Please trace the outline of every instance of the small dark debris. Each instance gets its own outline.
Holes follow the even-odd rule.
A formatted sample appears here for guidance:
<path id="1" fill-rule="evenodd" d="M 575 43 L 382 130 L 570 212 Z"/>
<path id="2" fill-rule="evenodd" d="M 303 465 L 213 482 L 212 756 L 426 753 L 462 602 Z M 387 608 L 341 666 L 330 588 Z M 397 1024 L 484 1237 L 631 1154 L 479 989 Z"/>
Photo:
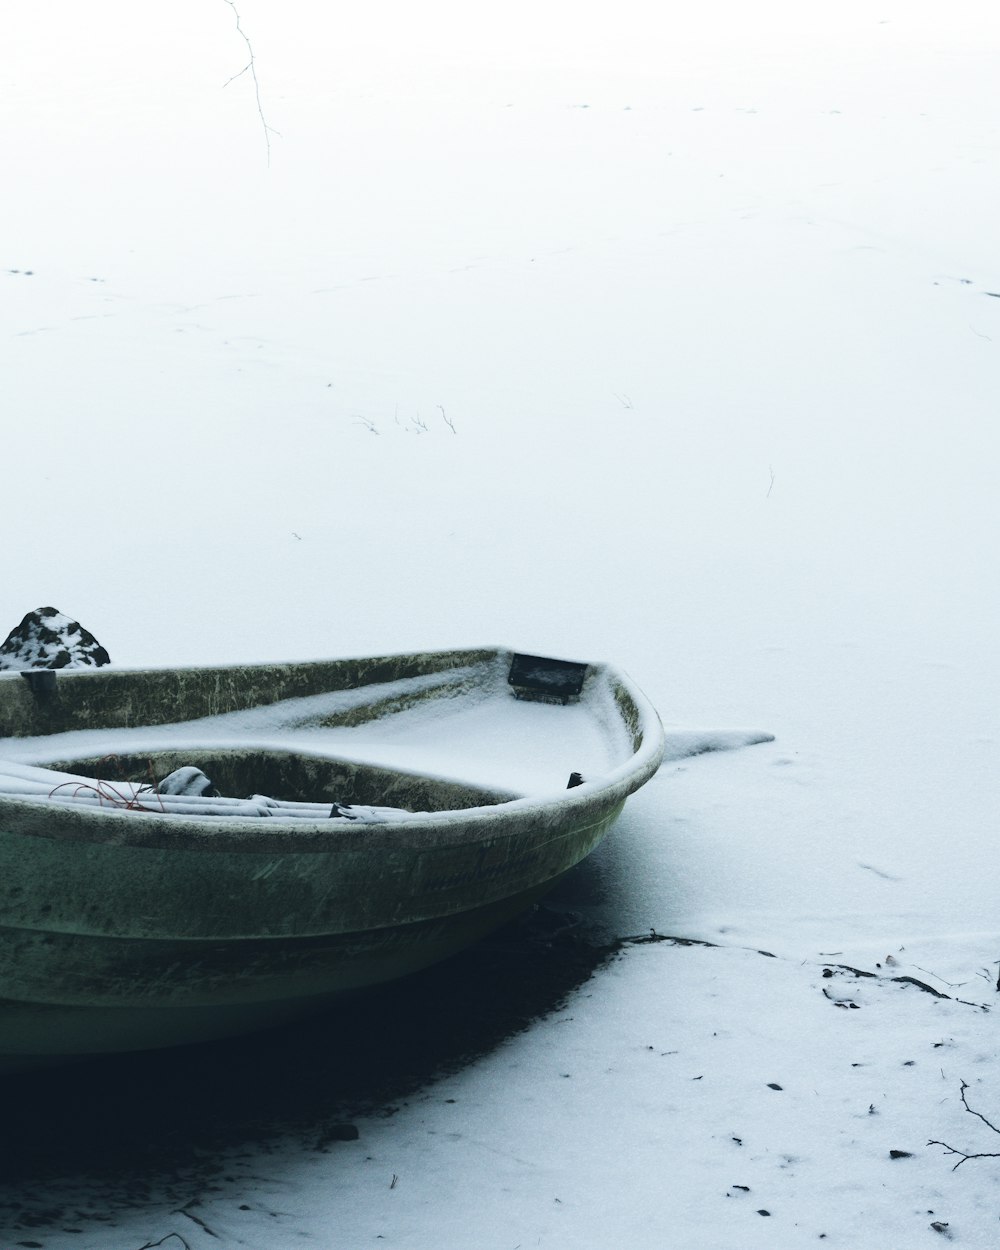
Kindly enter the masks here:
<path id="1" fill-rule="evenodd" d="M 248 1211 L 252 1209 L 248 1204 L 240 1204 L 238 1209 L 242 1211 Z"/>
<path id="2" fill-rule="evenodd" d="M 43 1243 L 35 1241 L 21 1241 L 15 1244 L 22 1247 L 31 1248 L 31 1250 L 43 1250 Z"/>
<path id="3" fill-rule="evenodd" d="M 750 1192 L 750 1187 L 743 1185 L 739 1184 L 735 1184 L 731 1187 L 748 1193 Z"/>
<path id="4" fill-rule="evenodd" d="M 938 1233 L 946 1236 L 950 1236 L 948 1223 L 941 1221 L 932 1221 L 930 1225 L 931 1229 Z"/>
<path id="5" fill-rule="evenodd" d="M 734 1136 L 730 1139 L 733 1140 L 737 1145 L 742 1146 L 743 1143 L 741 1138 Z"/>
<path id="6" fill-rule="evenodd" d="M 878 1114 L 878 1112 L 873 1104 L 869 1104 L 868 1114 L 873 1116 Z"/>
<path id="7" fill-rule="evenodd" d="M 693 1078 L 691 1079 L 695 1081 L 703 1079 L 703 1074 Z"/>
<path id="8" fill-rule="evenodd" d="M 782 1085 L 775 1083 L 768 1083 L 767 1087 L 773 1090 L 779 1091 L 783 1089 Z"/>
<path id="9" fill-rule="evenodd" d="M 824 968 L 822 974 L 823 978 L 832 978 L 834 974 L 832 969 L 828 968 Z"/>
<path id="10" fill-rule="evenodd" d="M 757 1213 L 764 1217 L 768 1217 L 772 1214 L 766 1209 L 758 1209 Z"/>
<path id="11" fill-rule="evenodd" d="M 913 1157 L 912 1152 L 890 1148 L 889 1155 L 891 1159 L 896 1159 L 909 1158 Z"/>
<path id="12" fill-rule="evenodd" d="M 909 1061 L 904 1061 L 903 1065 L 901 1066 L 915 1066 L 915 1061 L 911 1060 Z"/>

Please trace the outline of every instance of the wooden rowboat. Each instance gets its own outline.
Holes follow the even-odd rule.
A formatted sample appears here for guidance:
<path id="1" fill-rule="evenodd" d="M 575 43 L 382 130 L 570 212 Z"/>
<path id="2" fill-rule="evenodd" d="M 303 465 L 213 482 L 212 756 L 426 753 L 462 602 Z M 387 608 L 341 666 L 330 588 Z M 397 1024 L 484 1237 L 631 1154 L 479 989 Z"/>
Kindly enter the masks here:
<path id="1" fill-rule="evenodd" d="M 461 949 L 525 908 L 596 847 L 631 794 L 654 774 L 663 754 L 663 732 L 654 709 L 625 676 L 613 668 L 486 649 L 279 665 L 150 670 L 101 669 L 0 674 L 0 1067 L 9 1069 L 105 1053 L 195 1042 L 278 1024 L 326 1005 L 332 997 L 412 972 Z M 224 797 L 204 805 L 160 792 L 160 779 L 182 767 L 201 770 Z"/>

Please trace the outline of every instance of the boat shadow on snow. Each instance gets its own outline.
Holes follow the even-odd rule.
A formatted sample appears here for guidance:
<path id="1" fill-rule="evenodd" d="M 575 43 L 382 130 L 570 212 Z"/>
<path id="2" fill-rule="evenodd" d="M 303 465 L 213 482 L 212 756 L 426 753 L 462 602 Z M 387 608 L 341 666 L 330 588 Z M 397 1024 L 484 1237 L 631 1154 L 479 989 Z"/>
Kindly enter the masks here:
<path id="1" fill-rule="evenodd" d="M 459 1070 L 554 1010 L 621 947 L 586 915 L 589 902 L 603 893 L 599 855 L 582 864 L 539 905 L 473 947 L 421 973 L 360 994 L 303 1023 L 225 1041 L 106 1058 L 2 1078 L 5 1128 L 0 1144 L 0 1223 L 21 1229 L 58 1224 L 71 1192 L 103 1190 L 117 1205 L 146 1201 L 176 1180 L 225 1170 L 225 1156 L 256 1149 L 330 1149 L 333 1142 L 355 1137 L 354 1116 L 391 1115 L 409 1097 L 441 1076 Z"/>

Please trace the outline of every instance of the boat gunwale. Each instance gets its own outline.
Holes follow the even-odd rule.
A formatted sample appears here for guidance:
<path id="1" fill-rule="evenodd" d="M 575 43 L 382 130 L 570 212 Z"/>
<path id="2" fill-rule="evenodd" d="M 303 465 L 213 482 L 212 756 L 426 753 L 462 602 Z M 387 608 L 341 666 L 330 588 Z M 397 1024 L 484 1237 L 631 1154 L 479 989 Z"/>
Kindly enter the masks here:
<path id="1" fill-rule="evenodd" d="M 443 811 L 411 813 L 401 820 L 362 824 L 328 819 L 227 818 L 223 824 L 218 817 L 128 812 L 109 807 L 79 811 L 65 803 L 0 795 L 0 836 L 15 835 L 83 844 L 107 844 L 133 849 L 151 848 L 208 853 L 314 854 L 374 850 L 422 851 L 524 834 L 526 824 L 565 827 L 618 805 L 654 775 L 664 755 L 663 725 L 651 703 L 621 670 L 601 661 L 587 665 L 590 674 L 608 681 L 620 719 L 633 744 L 633 755 L 595 780 L 570 789 L 516 797 L 500 803 Z M 423 652 L 341 661 L 310 661 L 240 666 L 229 665 L 147 669 L 73 670 L 60 675 L 60 681 L 150 674 L 267 672 L 310 669 L 318 672 L 340 663 L 382 665 L 430 661 L 434 672 L 445 671 L 459 662 L 505 660 L 516 653 L 510 648 L 476 648 L 463 651 Z M 213 738 L 211 749 L 230 747 L 289 750 L 289 745 L 240 738 L 237 744 Z M 444 775 L 389 768 L 397 774 L 468 785 L 471 789 L 500 790 Z M 309 752 L 313 757 L 365 766 L 365 760 L 314 749 Z M 0 673 L 0 680 L 20 676 L 15 672 Z"/>

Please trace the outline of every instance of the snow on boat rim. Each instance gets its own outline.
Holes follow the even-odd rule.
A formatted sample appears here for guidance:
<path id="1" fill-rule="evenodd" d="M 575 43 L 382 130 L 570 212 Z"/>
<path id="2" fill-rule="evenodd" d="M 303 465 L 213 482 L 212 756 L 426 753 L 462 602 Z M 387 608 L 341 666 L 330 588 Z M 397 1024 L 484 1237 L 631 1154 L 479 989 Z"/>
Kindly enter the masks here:
<path id="1" fill-rule="evenodd" d="M 69 730 L 57 734 L 0 740 L 0 771 L 11 779 L 0 783 L 0 807 L 18 807 L 33 826 L 30 810 L 63 814 L 72 804 L 46 794 L 38 777 L 32 794 L 16 794 L 18 768 L 51 764 L 71 769 L 74 762 L 114 755 L 161 751 L 246 751 L 296 753 L 312 760 L 372 767 L 426 780 L 490 791 L 486 802 L 444 810 L 392 812 L 364 823 L 364 835 L 414 834 L 468 838 L 471 828 L 488 826 L 498 835 L 528 814 L 542 823 L 618 804 L 653 775 L 663 755 L 663 732 L 656 711 L 624 675 L 606 664 L 587 665 L 586 690 L 578 703 L 559 707 L 513 699 L 505 676 L 510 652 L 476 653 L 474 662 L 351 689 L 327 691 L 195 719 L 164 724 Z M 273 809 L 268 815 L 220 816 L 199 812 L 132 811 L 96 801 L 85 805 L 87 832 L 75 836 L 107 836 L 130 841 L 153 822 L 184 842 L 182 831 L 198 841 L 209 831 L 256 843 L 263 832 L 352 841 L 360 820 L 330 820 L 329 804 L 311 820 L 304 810 L 292 816 Z M 414 704 L 355 724 L 322 725 L 331 715 L 416 694 L 424 696 Z M 83 793 L 94 781 L 75 774 L 55 777 L 52 791 L 73 784 Z M 584 773 L 584 784 L 566 790 L 570 771 Z M 77 672 L 67 677 L 101 680 L 103 673 Z M 502 756 L 520 755 L 511 777 L 500 775 L 513 761 Z M 539 769 L 543 746 L 555 761 Z M 140 674 L 148 670 L 114 669 L 115 675 Z"/>

